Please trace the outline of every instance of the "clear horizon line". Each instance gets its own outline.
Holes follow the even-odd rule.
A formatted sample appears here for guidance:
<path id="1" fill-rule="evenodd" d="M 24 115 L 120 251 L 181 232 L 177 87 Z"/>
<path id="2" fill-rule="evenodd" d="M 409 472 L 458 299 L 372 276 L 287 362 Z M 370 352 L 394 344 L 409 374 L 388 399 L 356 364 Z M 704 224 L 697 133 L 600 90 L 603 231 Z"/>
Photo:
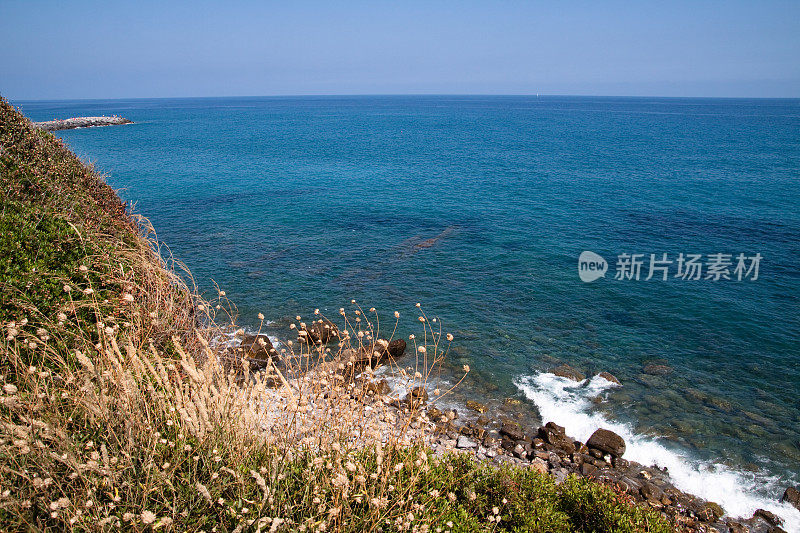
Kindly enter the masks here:
<path id="1" fill-rule="evenodd" d="M 157 100 L 180 99 L 212 99 L 235 98 L 322 98 L 381 97 L 543 97 L 621 98 L 643 99 L 647 98 L 670 99 L 708 99 L 749 100 L 800 100 L 800 96 L 784 96 L 780 97 L 764 96 L 703 96 L 699 95 L 687 96 L 650 95 L 626 95 L 622 94 L 614 95 L 593 94 L 527 93 L 430 93 L 418 92 L 416 93 L 339 93 L 277 94 L 249 95 L 217 95 L 183 96 L 115 97 L 55 98 L 14 98 L 13 101 L 24 102 L 122 100 Z M 0 93 L 2 97 L 10 101 L 13 100 Z"/>

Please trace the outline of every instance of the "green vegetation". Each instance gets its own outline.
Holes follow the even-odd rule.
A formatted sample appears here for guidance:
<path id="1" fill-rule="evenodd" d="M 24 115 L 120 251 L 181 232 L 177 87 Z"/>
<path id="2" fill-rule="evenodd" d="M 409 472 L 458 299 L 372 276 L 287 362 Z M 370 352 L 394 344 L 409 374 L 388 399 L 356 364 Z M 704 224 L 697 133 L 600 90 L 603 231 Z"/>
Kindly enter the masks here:
<path id="1" fill-rule="evenodd" d="M 434 457 L 414 430 L 421 413 L 397 413 L 363 393 L 357 384 L 344 382 L 334 370 L 287 381 L 281 373 L 278 385 L 238 367 L 223 366 L 213 340 L 221 334 L 212 315 L 218 304 L 205 302 L 175 274 L 158 254 L 145 222 L 132 219 L 112 189 L 50 134 L 37 130 L 4 100 L 0 100 L 0 316 L 0 529 L 12 531 L 50 530 L 275 531 L 673 531 L 672 526 L 654 510 L 638 507 L 609 488 L 572 477 L 559 486 L 552 478 L 533 469 L 488 467 L 462 455 Z M 350 347 L 346 334 L 335 353 L 315 348 L 318 359 L 335 359 Z M 361 314 L 347 327 L 360 334 L 372 326 Z M 425 354 L 435 361 L 439 339 L 431 330 Z"/>

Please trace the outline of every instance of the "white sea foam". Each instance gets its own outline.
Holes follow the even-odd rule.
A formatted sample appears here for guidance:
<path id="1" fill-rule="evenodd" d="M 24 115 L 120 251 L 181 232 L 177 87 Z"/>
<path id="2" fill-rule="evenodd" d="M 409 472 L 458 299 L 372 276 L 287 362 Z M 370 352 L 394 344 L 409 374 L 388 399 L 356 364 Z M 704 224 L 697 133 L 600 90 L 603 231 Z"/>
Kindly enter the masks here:
<path id="1" fill-rule="evenodd" d="M 757 508 L 767 509 L 784 519 L 784 530 L 800 533 L 800 511 L 787 504 L 762 494 L 769 493 L 780 495 L 783 489 L 777 486 L 774 479 L 760 473 L 740 472 L 722 465 L 699 461 L 687 453 L 668 446 L 657 438 L 635 434 L 628 425 L 610 420 L 601 413 L 592 412 L 592 399 L 608 388 L 619 386 L 597 376 L 579 383 L 547 373 L 541 373 L 533 376 L 523 376 L 515 380 L 515 384 L 538 408 L 544 422 L 552 421 L 565 427 L 570 436 L 585 442 L 592 433 L 600 427 L 612 430 L 624 438 L 627 444 L 625 458 L 649 466 L 666 467 L 675 486 L 683 491 L 720 504 L 728 514 L 734 517 L 749 518 Z"/>

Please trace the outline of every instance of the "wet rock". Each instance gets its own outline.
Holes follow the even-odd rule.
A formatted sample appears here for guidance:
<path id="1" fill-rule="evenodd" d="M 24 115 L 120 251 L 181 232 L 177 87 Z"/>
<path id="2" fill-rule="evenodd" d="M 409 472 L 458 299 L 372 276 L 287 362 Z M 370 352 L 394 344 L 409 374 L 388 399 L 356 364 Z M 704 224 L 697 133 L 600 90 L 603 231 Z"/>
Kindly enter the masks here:
<path id="1" fill-rule="evenodd" d="M 557 424 L 554 422 L 550 421 L 546 423 L 544 427 L 549 429 L 559 434 L 564 435 L 565 433 L 565 429 L 564 427 Z"/>
<path id="2" fill-rule="evenodd" d="M 233 356 L 238 364 L 242 358 L 246 359 L 251 371 L 260 370 L 267 367 L 272 358 L 277 358 L 278 354 L 268 337 L 265 335 L 246 335 L 240 344 L 233 349 Z"/>
<path id="3" fill-rule="evenodd" d="M 422 386 L 419 386 L 411 388 L 403 401 L 406 405 L 413 408 L 418 407 L 427 402 L 429 397 L 426 388 Z"/>
<path id="4" fill-rule="evenodd" d="M 672 373 L 673 369 L 669 365 L 663 364 L 650 363 L 645 365 L 642 370 L 645 374 L 659 376 L 667 375 Z"/>
<path id="5" fill-rule="evenodd" d="M 506 436 L 512 440 L 516 441 L 525 439 L 525 435 L 520 425 L 515 422 L 507 420 L 502 423 L 500 430 L 500 434 Z"/>
<path id="6" fill-rule="evenodd" d="M 487 410 L 487 406 L 483 404 L 473 400 L 466 400 L 466 406 L 467 408 L 479 413 L 485 413 Z"/>
<path id="7" fill-rule="evenodd" d="M 521 404 L 521 400 L 514 398 L 505 398 L 503 401 L 503 405 L 507 407 L 509 407 L 516 406 Z"/>
<path id="8" fill-rule="evenodd" d="M 781 501 L 786 502 L 792 505 L 800 511 L 800 489 L 793 487 L 788 487 L 785 491 L 782 497 Z"/>
<path id="9" fill-rule="evenodd" d="M 598 376 L 612 383 L 614 383 L 618 385 L 622 385 L 620 381 L 617 377 L 610 373 L 605 371 L 600 373 L 599 372 Z"/>
<path id="10" fill-rule="evenodd" d="M 456 447 L 460 449 L 469 449 L 474 448 L 478 445 L 473 441 L 466 436 L 462 435 L 457 438 Z"/>
<path id="11" fill-rule="evenodd" d="M 406 348 L 406 344 L 405 340 L 401 339 L 395 339 L 388 343 L 387 348 L 388 353 L 391 357 L 396 358 L 401 357 L 404 353 Z"/>
<path id="12" fill-rule="evenodd" d="M 435 407 L 428 407 L 427 414 L 430 420 L 437 422 L 442 422 L 443 417 L 446 421 L 447 419 L 446 415 L 442 411 Z"/>
<path id="13" fill-rule="evenodd" d="M 476 423 L 481 426 L 485 426 L 489 425 L 490 421 L 491 421 L 488 416 L 482 415 L 483 416 L 479 416 L 476 420 Z"/>
<path id="14" fill-rule="evenodd" d="M 303 341 L 305 337 L 312 342 L 319 344 L 323 344 L 327 343 L 333 339 L 339 337 L 338 327 L 330 321 L 320 319 L 320 320 L 313 322 L 310 327 L 306 327 L 301 330 L 300 340 Z M 301 335 L 304 331 L 306 335 Z"/>
<path id="15" fill-rule="evenodd" d="M 551 370 L 551 373 L 557 376 L 562 377 L 578 382 L 585 380 L 585 376 L 577 370 L 567 364 L 563 364 Z"/>
<path id="16" fill-rule="evenodd" d="M 389 344 L 385 339 L 378 339 L 376 342 L 368 346 L 364 346 L 356 352 L 356 356 L 352 359 L 362 366 L 368 365 L 374 368 L 383 363 L 386 359 L 390 357 Z"/>
<path id="17" fill-rule="evenodd" d="M 630 464 L 627 460 L 620 457 L 616 457 L 614 458 L 613 459 L 613 466 L 618 469 L 626 469 L 628 468 Z"/>
<path id="18" fill-rule="evenodd" d="M 762 509 L 757 509 L 754 513 L 753 517 L 759 517 L 766 521 L 769 524 L 773 526 L 778 526 L 782 525 L 783 521 L 780 517 L 769 511 Z"/>
<path id="19" fill-rule="evenodd" d="M 586 443 L 589 448 L 593 448 L 609 454 L 615 457 L 619 457 L 624 454 L 626 447 L 624 439 L 612 431 L 606 429 L 600 428 L 593 433 Z"/>
<path id="20" fill-rule="evenodd" d="M 575 452 L 575 446 L 573 441 L 565 435 L 565 430 L 563 427 L 549 421 L 545 426 L 539 428 L 538 433 L 539 437 L 549 444 L 561 450 L 565 453 L 569 454 Z"/>
<path id="21" fill-rule="evenodd" d="M 704 513 L 708 520 L 714 522 L 718 520 L 725 514 L 723 508 L 718 504 L 714 502 L 706 502 L 704 506 Z"/>

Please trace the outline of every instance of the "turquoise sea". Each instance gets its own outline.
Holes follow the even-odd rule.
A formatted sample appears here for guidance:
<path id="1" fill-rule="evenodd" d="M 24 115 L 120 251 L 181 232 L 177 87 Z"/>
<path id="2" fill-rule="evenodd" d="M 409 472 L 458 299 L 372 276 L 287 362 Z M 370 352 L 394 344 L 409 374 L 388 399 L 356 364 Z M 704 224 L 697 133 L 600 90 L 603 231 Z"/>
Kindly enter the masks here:
<path id="1" fill-rule="evenodd" d="M 33 120 L 116 113 L 134 120 L 134 125 L 57 132 L 73 150 L 107 174 L 110 183 L 155 225 L 160 239 L 190 268 L 200 288 L 213 293 L 213 279 L 238 306 L 241 324 L 257 328 L 259 311 L 272 321 L 269 333 L 286 340 L 294 315 L 310 317 L 316 307 L 332 317 L 352 299 L 383 312 L 387 324 L 395 310 L 401 312 L 400 334 L 419 333 L 416 302 L 455 336 L 447 368 L 473 368 L 460 393 L 499 406 L 506 396 L 522 399 L 525 416 L 555 420 L 580 439 L 600 425 L 614 428 L 628 438 L 630 458 L 667 466 L 680 487 L 719 502 L 732 514 L 748 514 L 758 507 L 771 508 L 800 530 L 800 513 L 776 502 L 788 484 L 800 484 L 800 100 L 471 96 L 355 96 L 15 102 Z M 730 254 L 729 280 L 676 278 L 678 254 L 698 254 L 705 269 L 713 254 Z M 592 250 L 609 262 L 606 276 L 587 284 L 578 276 L 578 256 Z M 614 279 L 620 254 L 643 254 L 640 279 Z M 559 363 L 569 363 L 590 378 L 576 386 L 547 372 Z M 758 275 L 736 280 L 737 255 L 761 256 Z M 672 261 L 666 282 L 659 271 L 648 281 L 650 254 Z M 595 374 L 610 371 L 624 383 L 614 388 Z"/>

